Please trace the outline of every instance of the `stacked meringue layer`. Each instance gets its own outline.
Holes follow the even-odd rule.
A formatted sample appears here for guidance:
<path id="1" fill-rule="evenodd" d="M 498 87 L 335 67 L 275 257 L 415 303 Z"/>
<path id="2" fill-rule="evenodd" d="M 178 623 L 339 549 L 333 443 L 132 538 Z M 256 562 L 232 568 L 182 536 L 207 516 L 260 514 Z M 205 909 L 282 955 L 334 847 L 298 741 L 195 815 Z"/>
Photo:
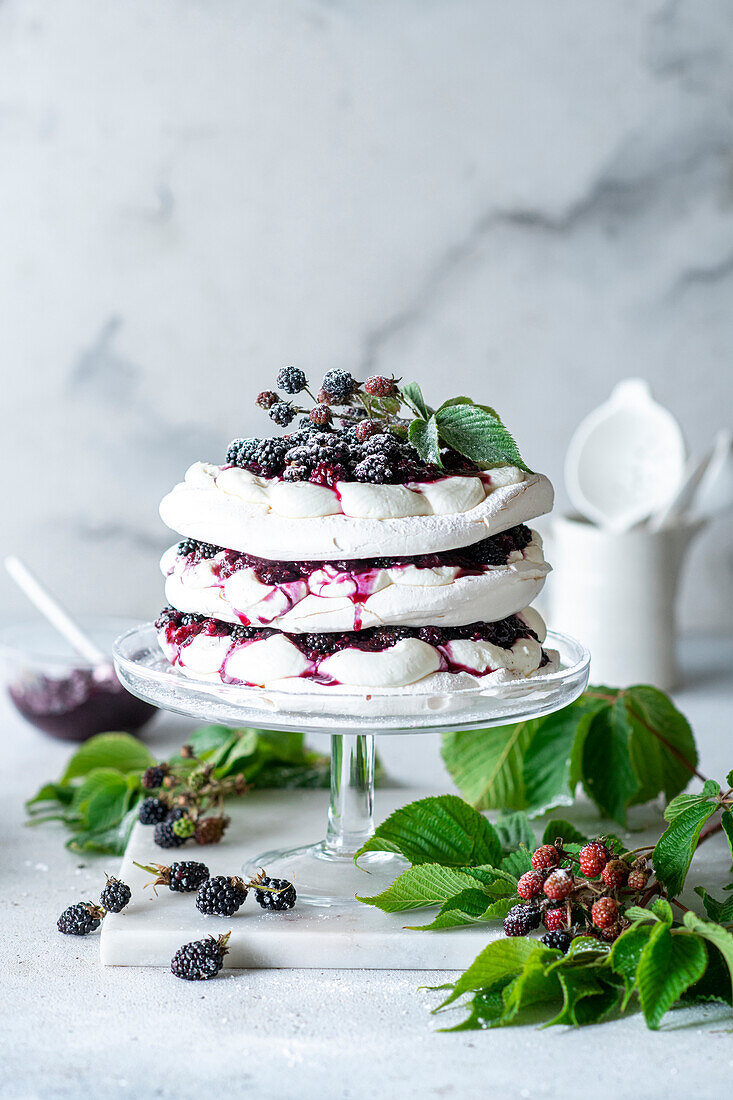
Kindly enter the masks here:
<path id="1" fill-rule="evenodd" d="M 524 522 L 551 510 L 553 490 L 546 478 L 511 467 L 402 485 L 339 481 L 333 486 L 258 476 L 240 467 L 196 463 L 161 503 L 161 518 L 184 539 L 164 553 L 161 563 L 169 606 L 157 620 L 158 638 L 165 656 L 187 676 L 218 682 L 317 690 L 345 687 L 392 690 L 432 690 L 528 676 L 553 664 L 553 655 L 544 652 L 545 625 L 530 605 L 541 589 L 548 571 L 539 537 Z"/>

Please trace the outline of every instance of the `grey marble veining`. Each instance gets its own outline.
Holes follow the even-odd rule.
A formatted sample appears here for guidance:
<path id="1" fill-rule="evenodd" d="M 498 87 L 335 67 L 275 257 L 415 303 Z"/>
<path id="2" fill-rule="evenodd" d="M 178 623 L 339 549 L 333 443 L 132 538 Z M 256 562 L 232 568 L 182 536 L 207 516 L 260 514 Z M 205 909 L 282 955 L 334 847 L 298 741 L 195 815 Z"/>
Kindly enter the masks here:
<path id="1" fill-rule="evenodd" d="M 283 363 L 294 361 L 316 376 L 335 366 L 420 377 L 435 398 L 466 391 L 498 406 L 531 463 L 546 470 L 560 487 L 564 448 L 574 425 L 625 375 L 642 374 L 683 422 L 692 448 L 700 451 L 731 418 L 733 329 L 733 9 L 723 0 L 589 4 L 580 0 L 385 2 L 280 0 L 264 6 L 212 0 L 91 5 L 83 0 L 5 0 L 0 6 L 0 365 L 3 399 L 2 549 L 24 554 L 79 609 L 153 614 L 162 599 L 155 559 L 168 540 L 155 512 L 161 495 L 195 457 L 218 458 L 232 436 L 268 430 L 251 400 Z M 723 520 L 696 546 L 683 593 L 686 625 L 727 628 L 733 599 L 733 525 Z M 23 613 L 21 599 L 2 581 L 3 611 Z"/>

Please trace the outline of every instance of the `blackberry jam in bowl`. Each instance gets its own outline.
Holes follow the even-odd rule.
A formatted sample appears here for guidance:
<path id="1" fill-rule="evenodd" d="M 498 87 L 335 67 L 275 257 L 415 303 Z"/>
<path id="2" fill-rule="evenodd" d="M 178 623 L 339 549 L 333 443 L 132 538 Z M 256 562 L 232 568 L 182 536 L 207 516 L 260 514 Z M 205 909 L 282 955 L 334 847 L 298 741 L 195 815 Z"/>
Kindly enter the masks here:
<path id="1" fill-rule="evenodd" d="M 156 714 L 156 708 L 132 695 L 121 685 L 113 669 L 111 652 L 114 639 L 135 625 L 136 620 L 121 617 L 89 616 L 78 619 L 81 627 L 103 652 L 110 655 L 109 664 L 96 668 L 79 656 L 50 625 L 38 620 L 14 624 L 0 630 L 0 663 L 6 692 L 15 707 L 29 723 L 51 736 L 68 741 L 83 741 L 97 733 L 109 731 L 137 732 Z"/>

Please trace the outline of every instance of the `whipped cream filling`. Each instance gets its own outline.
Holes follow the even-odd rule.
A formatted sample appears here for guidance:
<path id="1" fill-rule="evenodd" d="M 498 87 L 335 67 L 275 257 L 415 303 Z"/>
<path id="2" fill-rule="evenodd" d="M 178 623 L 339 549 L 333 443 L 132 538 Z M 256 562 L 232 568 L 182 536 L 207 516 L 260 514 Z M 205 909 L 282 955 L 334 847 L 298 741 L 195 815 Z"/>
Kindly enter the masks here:
<path id="1" fill-rule="evenodd" d="M 161 501 L 160 516 L 167 525 L 181 535 L 274 560 L 299 560 L 305 557 L 326 560 L 345 557 L 406 556 L 452 549 L 467 545 L 550 511 L 554 495 L 549 480 L 540 474 L 528 474 L 515 467 L 501 467 L 476 476 L 449 476 L 434 482 L 387 485 L 340 481 L 333 487 L 263 478 L 237 467 L 222 467 L 199 462 L 189 468 L 184 479 Z"/>
<path id="2" fill-rule="evenodd" d="M 500 672 L 504 678 L 528 677 L 542 667 L 545 629 L 542 619 L 534 609 L 526 608 L 518 615 L 538 637 L 519 637 L 511 647 L 503 648 L 484 640 L 455 639 L 436 646 L 417 638 L 404 638 L 385 649 L 373 651 L 348 647 L 315 660 L 303 653 L 286 635 L 276 634 L 257 640 L 235 640 L 228 634 L 195 633 L 182 644 L 177 644 L 164 625 L 158 632 L 159 643 L 167 659 L 187 676 L 217 682 L 247 684 L 266 687 L 276 686 L 280 682 L 306 678 L 320 683 L 369 688 L 392 688 L 413 685 L 438 672 L 463 673 L 480 681 L 485 676 Z"/>
<path id="3" fill-rule="evenodd" d="M 159 567 L 166 578 L 166 598 L 169 604 L 182 611 L 210 616 L 226 622 L 270 626 L 290 633 L 357 630 L 384 625 L 422 625 L 458 626 L 477 621 L 493 622 L 528 606 L 538 596 L 550 567 L 544 560 L 540 535 L 533 531 L 531 543 L 522 550 L 512 550 L 505 565 L 486 565 L 466 575 L 459 566 L 418 567 L 408 564 L 351 571 L 325 563 L 305 577 L 278 584 L 263 584 L 252 567 L 239 568 L 228 576 L 222 568 L 226 554 L 224 550 L 213 557 L 191 561 L 172 547 L 164 553 Z"/>

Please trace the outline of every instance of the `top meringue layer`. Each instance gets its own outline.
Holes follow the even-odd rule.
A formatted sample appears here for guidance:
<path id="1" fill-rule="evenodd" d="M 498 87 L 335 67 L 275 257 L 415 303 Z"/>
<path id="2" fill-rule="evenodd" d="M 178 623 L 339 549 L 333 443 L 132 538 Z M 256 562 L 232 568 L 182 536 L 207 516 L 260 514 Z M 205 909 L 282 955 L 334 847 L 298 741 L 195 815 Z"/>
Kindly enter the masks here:
<path id="1" fill-rule="evenodd" d="M 160 516 L 171 529 L 186 537 L 275 560 L 287 561 L 433 553 L 468 545 L 552 510 L 553 489 L 545 475 L 528 474 L 516 467 L 503 467 L 474 476 L 448 476 L 435 481 L 396 485 L 338 481 L 334 487 L 264 478 L 239 468 L 198 462 L 189 468 L 184 479 L 161 501 Z"/>

